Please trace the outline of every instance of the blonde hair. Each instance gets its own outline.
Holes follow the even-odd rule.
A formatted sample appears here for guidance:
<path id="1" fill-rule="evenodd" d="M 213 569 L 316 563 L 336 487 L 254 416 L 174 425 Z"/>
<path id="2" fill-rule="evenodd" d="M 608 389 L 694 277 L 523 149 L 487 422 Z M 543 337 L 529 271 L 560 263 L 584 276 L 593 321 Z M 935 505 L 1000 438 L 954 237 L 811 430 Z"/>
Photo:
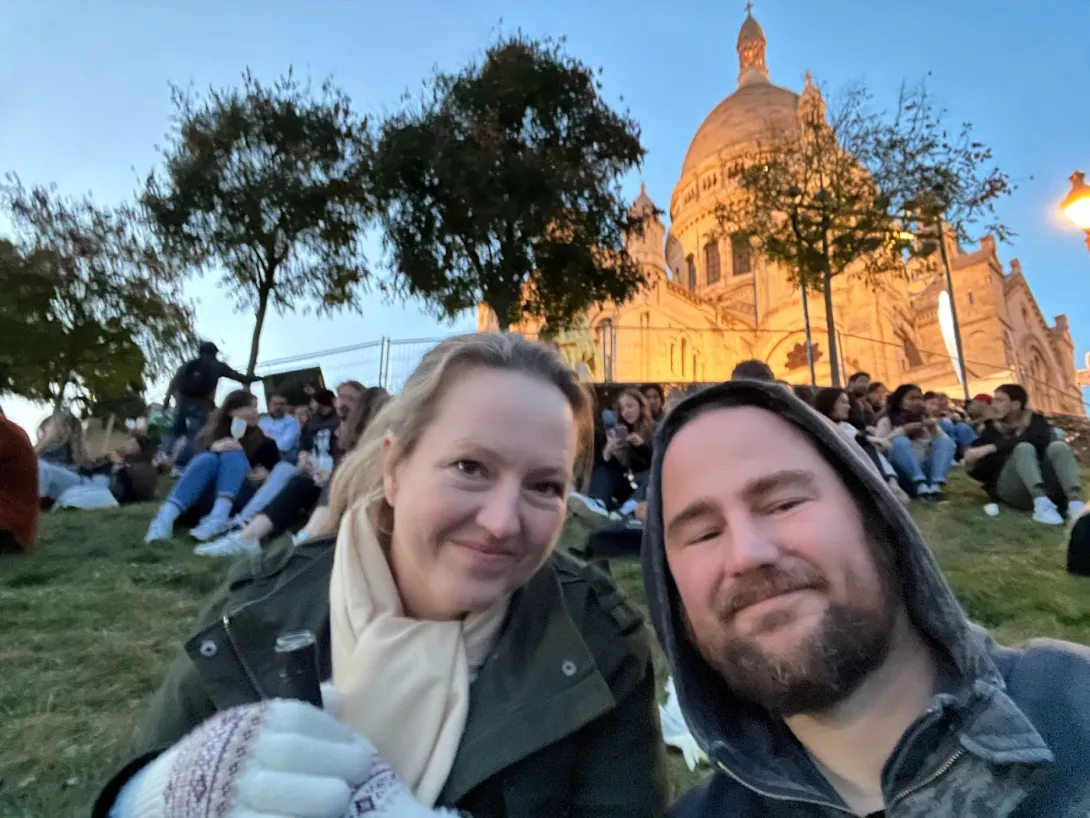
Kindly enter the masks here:
<path id="1" fill-rule="evenodd" d="M 556 386 L 563 394 L 574 412 L 578 436 L 575 475 L 585 470 L 592 452 L 593 419 L 587 393 L 563 358 L 545 347 L 515 334 L 503 333 L 474 333 L 447 338 L 425 354 L 400 393 L 387 402 L 366 429 L 360 441 L 351 453 L 346 455 L 334 474 L 327 520 L 323 529 L 325 533 L 336 532 L 344 513 L 358 502 L 363 502 L 381 540 L 388 538 L 392 529 L 392 509 L 385 500 L 383 477 L 386 458 L 394 465 L 411 455 L 425 431 L 434 420 L 436 407 L 458 373 L 476 367 L 526 374 Z M 392 437 L 392 447 L 383 448 L 387 434 Z"/>
<path id="2" fill-rule="evenodd" d="M 40 424 L 37 431 L 37 441 L 35 445 L 35 451 L 39 453 L 54 445 L 68 443 L 70 448 L 73 463 L 78 466 L 86 465 L 89 461 L 85 448 L 82 423 L 74 414 L 66 410 L 60 410 L 53 413 Z"/>

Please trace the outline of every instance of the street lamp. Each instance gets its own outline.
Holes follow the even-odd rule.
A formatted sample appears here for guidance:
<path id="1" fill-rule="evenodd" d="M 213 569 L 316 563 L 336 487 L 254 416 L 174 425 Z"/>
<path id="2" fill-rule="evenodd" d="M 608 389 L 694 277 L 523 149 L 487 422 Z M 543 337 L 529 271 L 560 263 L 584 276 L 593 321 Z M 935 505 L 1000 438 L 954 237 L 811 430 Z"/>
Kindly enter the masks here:
<path id="1" fill-rule="evenodd" d="M 1072 189 L 1061 205 L 1061 209 L 1064 213 L 1074 224 L 1085 232 L 1087 246 L 1090 250 L 1090 187 L 1085 180 L 1085 173 L 1076 170 L 1071 176 Z"/>

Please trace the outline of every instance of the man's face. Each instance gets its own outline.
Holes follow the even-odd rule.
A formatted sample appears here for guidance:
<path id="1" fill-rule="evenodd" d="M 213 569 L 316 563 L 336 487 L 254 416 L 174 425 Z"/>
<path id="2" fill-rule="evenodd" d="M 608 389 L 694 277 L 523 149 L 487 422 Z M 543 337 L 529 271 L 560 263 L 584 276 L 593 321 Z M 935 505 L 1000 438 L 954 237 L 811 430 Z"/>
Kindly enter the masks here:
<path id="1" fill-rule="evenodd" d="M 279 419 L 284 416 L 287 403 L 285 397 L 273 395 L 269 400 L 267 407 L 268 415 L 274 419 Z"/>
<path id="2" fill-rule="evenodd" d="M 872 390 L 868 394 L 868 398 L 873 408 L 877 410 L 884 409 L 887 395 L 887 391 L 883 386 Z"/>
<path id="3" fill-rule="evenodd" d="M 855 379 L 849 385 L 849 391 L 852 396 L 860 398 L 865 396 L 870 382 L 868 377 L 863 376 Z"/>
<path id="4" fill-rule="evenodd" d="M 351 414 L 358 404 L 362 397 L 362 393 L 354 387 L 347 385 L 343 385 L 338 388 L 337 395 L 336 408 L 338 415 L 342 420 L 346 420 Z"/>
<path id="5" fill-rule="evenodd" d="M 994 392 L 991 407 L 991 414 L 994 419 L 1002 421 L 1013 415 L 1021 409 L 1020 403 L 1013 401 L 1005 392 L 999 391 Z"/>
<path id="6" fill-rule="evenodd" d="M 802 432 L 770 412 L 750 407 L 711 410 L 688 423 L 672 440 L 664 458 L 661 484 L 667 561 L 677 587 L 693 642 L 735 694 L 781 716 L 825 710 L 848 696 L 886 657 L 898 608 L 890 569 L 878 565 L 859 510 L 843 481 Z"/>
<path id="7" fill-rule="evenodd" d="M 931 397 L 924 400 L 924 410 L 928 417 L 937 417 L 941 414 L 939 397 Z"/>

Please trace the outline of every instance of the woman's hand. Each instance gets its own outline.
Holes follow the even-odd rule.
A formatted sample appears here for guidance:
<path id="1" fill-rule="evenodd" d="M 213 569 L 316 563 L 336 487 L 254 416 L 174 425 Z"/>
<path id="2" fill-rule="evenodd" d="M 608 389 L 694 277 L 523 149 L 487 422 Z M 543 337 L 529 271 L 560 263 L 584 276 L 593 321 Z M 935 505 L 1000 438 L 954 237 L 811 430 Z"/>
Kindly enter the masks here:
<path id="1" fill-rule="evenodd" d="M 376 754 L 366 779 L 352 794 L 350 808 L 343 818 L 437 818 L 442 815 L 457 818 L 459 813 L 441 808 L 431 808 L 418 801 L 406 785 L 399 781 L 390 766 Z"/>
<path id="2" fill-rule="evenodd" d="M 906 435 L 913 435 L 922 432 L 924 427 L 921 422 L 911 422 L 903 424 L 902 428 Z"/>
<path id="3" fill-rule="evenodd" d="M 325 469 L 318 469 L 313 472 L 312 480 L 313 479 L 315 485 L 320 488 L 324 486 L 328 481 L 332 473 L 331 470 Z"/>
<path id="4" fill-rule="evenodd" d="M 247 476 L 249 482 L 256 485 L 264 482 L 269 477 L 269 471 L 264 466 L 258 465 L 253 467 Z"/>
<path id="5" fill-rule="evenodd" d="M 215 441 L 210 445 L 209 450 L 214 453 L 220 453 L 228 451 L 242 451 L 242 447 L 238 440 L 231 437 L 226 437 Z"/>
<path id="6" fill-rule="evenodd" d="M 931 417 L 925 417 L 922 422 L 924 428 L 932 430 L 938 426 L 938 419 Z"/>
<path id="7" fill-rule="evenodd" d="M 635 433 L 631 433 L 624 439 L 628 444 L 635 447 L 642 446 L 644 442 L 643 438 L 639 434 Z"/>
<path id="8" fill-rule="evenodd" d="M 886 438 L 870 435 L 865 439 L 877 450 L 883 453 L 888 453 L 891 447 L 890 443 Z"/>
<path id="9" fill-rule="evenodd" d="M 313 459 L 311 453 L 307 451 L 302 451 L 298 456 L 296 464 L 297 470 L 300 474 L 309 475 L 313 473 L 314 468 Z"/>
<path id="10" fill-rule="evenodd" d="M 353 790 L 372 779 L 377 754 L 370 742 L 322 710 L 300 701 L 267 700 L 217 713 L 145 768 L 133 802 L 143 805 L 139 818 L 190 818 L 201 815 L 221 815 L 227 818 L 258 815 L 280 818 L 339 818 L 353 814 Z"/>

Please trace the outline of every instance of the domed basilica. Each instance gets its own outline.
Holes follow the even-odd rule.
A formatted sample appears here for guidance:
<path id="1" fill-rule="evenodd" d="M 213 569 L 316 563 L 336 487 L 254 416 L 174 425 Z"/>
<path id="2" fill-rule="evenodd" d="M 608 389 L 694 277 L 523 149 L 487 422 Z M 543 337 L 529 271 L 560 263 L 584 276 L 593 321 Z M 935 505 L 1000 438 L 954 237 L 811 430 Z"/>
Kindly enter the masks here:
<path id="1" fill-rule="evenodd" d="M 727 169 L 774 133 L 791 127 L 803 112 L 824 111 L 824 101 L 808 75 L 800 93 L 771 83 L 765 60 L 767 39 L 751 12 L 742 24 L 737 43 L 739 67 L 738 88 L 711 111 L 694 134 L 669 203 L 669 228 L 658 218 L 658 209 L 644 188 L 631 207 L 646 219 L 644 236 L 630 240 L 627 251 L 643 266 L 651 286 L 630 302 L 596 308 L 559 342 L 569 358 L 586 364 L 593 379 L 620 382 L 708 382 L 726 379 L 737 361 L 756 358 L 767 362 L 779 378 L 798 385 L 811 382 L 805 347 L 802 297 L 783 269 L 764 262 L 742 235 L 721 235 L 715 213 L 730 192 L 725 184 Z M 1024 383 L 1037 410 L 1084 415 L 1067 316 L 1057 315 L 1051 326 L 1042 314 L 1016 259 L 1005 269 L 998 257 L 994 237 L 986 236 L 975 249 L 962 247 L 946 237 L 971 395 L 1010 381 Z M 829 347 L 835 342 L 843 375 L 862 369 L 891 388 L 907 381 L 960 398 L 962 391 L 939 322 L 939 297 L 944 288 L 943 273 L 931 269 L 888 278 L 869 288 L 847 273 L 833 280 L 835 338 L 828 338 L 821 294 L 808 296 L 817 384 L 830 384 Z M 478 328 L 494 328 L 494 318 L 482 307 Z M 515 329 L 533 335 L 537 326 L 526 324 Z"/>

